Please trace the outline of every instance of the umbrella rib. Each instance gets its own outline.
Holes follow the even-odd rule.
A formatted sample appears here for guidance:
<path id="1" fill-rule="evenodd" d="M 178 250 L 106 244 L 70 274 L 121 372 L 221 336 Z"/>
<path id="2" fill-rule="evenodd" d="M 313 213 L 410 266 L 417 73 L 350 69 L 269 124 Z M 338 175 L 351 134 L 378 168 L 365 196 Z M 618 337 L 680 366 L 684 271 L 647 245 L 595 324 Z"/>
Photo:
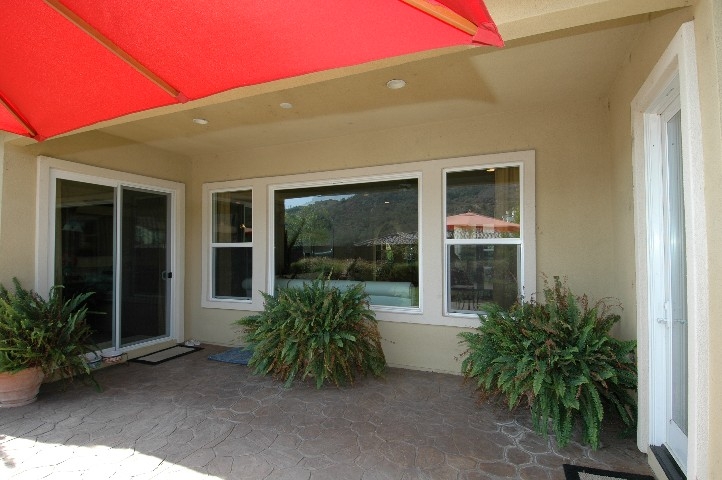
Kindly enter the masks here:
<path id="1" fill-rule="evenodd" d="M 476 35 L 478 28 L 474 23 L 445 6 L 438 4 L 433 4 L 427 0 L 401 0 L 404 2 L 442 21 L 472 36 Z"/>
<path id="2" fill-rule="evenodd" d="M 31 137 L 37 137 L 38 135 L 37 131 L 25 120 L 15 108 L 0 95 L 0 104 L 5 107 L 8 112 L 27 130 Z"/>
<path id="3" fill-rule="evenodd" d="M 127 64 L 150 80 L 169 95 L 173 97 L 181 103 L 185 103 L 188 99 L 184 94 L 173 87 L 155 73 L 150 70 L 104 35 L 66 6 L 59 0 L 44 0 L 48 5 L 60 14 Z"/>

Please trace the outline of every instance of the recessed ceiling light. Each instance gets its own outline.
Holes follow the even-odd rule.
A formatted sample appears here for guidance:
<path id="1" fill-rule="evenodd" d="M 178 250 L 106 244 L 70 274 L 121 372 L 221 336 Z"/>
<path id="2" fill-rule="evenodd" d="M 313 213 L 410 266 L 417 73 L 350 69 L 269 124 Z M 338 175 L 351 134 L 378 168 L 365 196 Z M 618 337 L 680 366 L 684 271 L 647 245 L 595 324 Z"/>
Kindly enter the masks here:
<path id="1" fill-rule="evenodd" d="M 289 109 L 293 108 L 293 105 L 291 103 L 287 102 L 281 102 L 279 106 L 284 109 Z"/>
<path id="2" fill-rule="evenodd" d="M 193 118 L 193 122 L 198 125 L 206 125 L 210 122 L 207 119 L 203 118 Z"/>
<path id="3" fill-rule="evenodd" d="M 392 79 L 387 82 L 386 85 L 388 88 L 393 90 L 398 89 L 404 88 L 406 86 L 406 82 L 404 80 L 400 79 Z"/>

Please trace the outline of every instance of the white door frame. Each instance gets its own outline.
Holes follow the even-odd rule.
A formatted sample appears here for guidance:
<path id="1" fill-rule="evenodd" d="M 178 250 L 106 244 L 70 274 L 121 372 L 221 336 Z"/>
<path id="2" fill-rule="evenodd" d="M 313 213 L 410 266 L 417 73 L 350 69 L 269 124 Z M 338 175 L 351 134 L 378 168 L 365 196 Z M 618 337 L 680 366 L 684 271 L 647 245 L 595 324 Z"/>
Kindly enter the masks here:
<path id="1" fill-rule="evenodd" d="M 685 211 L 686 237 L 688 328 L 688 365 L 689 419 L 687 469 L 687 478 L 696 478 L 699 472 L 707 471 L 709 410 L 707 402 L 708 380 L 708 315 L 707 233 L 704 192 L 704 163 L 701 138 L 701 118 L 697 77 L 694 26 L 693 21 L 683 24 L 632 102 L 634 201 L 635 209 L 637 328 L 639 373 L 638 398 L 639 402 L 638 447 L 647 452 L 649 445 L 659 445 L 665 441 L 666 429 L 660 411 L 666 412 L 665 397 L 659 395 L 666 381 L 665 366 L 660 361 L 659 329 L 665 327 L 656 323 L 658 312 L 654 311 L 652 294 L 659 279 L 650 278 L 649 271 L 651 254 L 661 246 L 651 235 L 651 227 L 648 223 L 648 211 L 660 206 L 650 204 L 647 195 L 648 185 L 654 181 L 655 167 L 661 162 L 661 147 L 656 139 L 661 128 L 659 117 L 665 104 L 663 99 L 677 76 L 682 116 L 683 179 Z"/>
<path id="2" fill-rule="evenodd" d="M 170 260 L 169 271 L 174 272 L 170 292 L 169 306 L 170 330 L 168 336 L 121 348 L 124 351 L 170 340 L 181 341 L 184 337 L 184 224 L 185 186 L 180 183 L 79 164 L 49 157 L 39 156 L 37 165 L 36 238 L 35 291 L 48 292 L 55 282 L 54 248 L 54 217 L 51 213 L 51 206 L 55 204 L 55 178 L 62 178 L 112 187 L 125 186 L 170 194 L 169 208 L 170 212 L 169 238 L 167 242 Z"/>

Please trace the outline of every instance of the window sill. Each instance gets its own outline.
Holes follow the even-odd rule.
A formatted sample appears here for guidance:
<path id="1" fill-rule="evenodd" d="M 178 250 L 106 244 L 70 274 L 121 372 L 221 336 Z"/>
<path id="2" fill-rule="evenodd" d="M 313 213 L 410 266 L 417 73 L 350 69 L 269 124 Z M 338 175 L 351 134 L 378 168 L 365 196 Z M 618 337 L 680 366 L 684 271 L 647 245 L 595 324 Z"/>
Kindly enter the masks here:
<path id="1" fill-rule="evenodd" d="M 207 309 L 237 310 L 242 311 L 260 311 L 254 304 L 252 300 L 225 300 L 207 299 L 203 299 L 201 303 L 201 307 Z"/>

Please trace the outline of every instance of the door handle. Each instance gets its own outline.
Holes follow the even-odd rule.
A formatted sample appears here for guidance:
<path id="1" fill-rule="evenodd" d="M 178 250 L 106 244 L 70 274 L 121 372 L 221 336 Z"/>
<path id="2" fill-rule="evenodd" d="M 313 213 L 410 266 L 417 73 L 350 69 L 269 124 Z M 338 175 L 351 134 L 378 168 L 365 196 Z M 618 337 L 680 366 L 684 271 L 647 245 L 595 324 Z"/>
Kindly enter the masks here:
<path id="1" fill-rule="evenodd" d="M 172 272 L 164 271 L 162 273 L 161 271 L 161 276 L 162 280 L 165 280 L 172 279 Z"/>

